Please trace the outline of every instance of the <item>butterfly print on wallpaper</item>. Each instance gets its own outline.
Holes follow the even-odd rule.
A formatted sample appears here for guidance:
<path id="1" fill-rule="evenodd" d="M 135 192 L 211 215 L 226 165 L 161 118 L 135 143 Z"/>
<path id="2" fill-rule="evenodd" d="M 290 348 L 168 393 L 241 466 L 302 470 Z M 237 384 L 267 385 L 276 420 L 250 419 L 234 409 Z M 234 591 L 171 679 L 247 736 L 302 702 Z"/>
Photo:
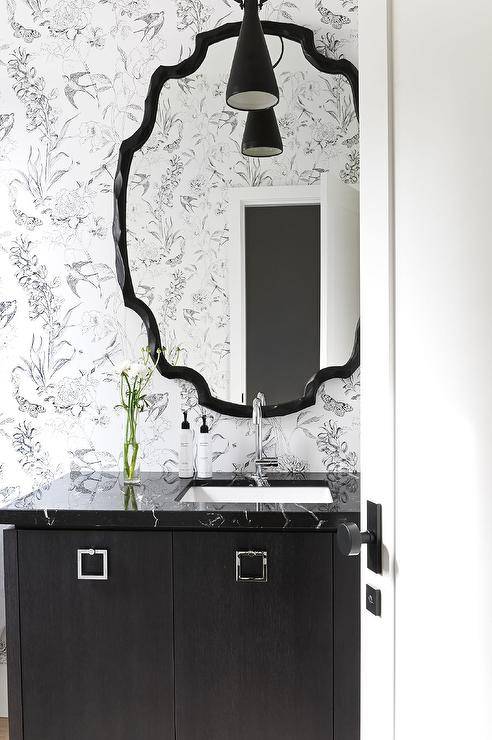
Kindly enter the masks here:
<path id="1" fill-rule="evenodd" d="M 321 2 L 317 2 L 317 8 L 320 14 L 322 23 L 330 25 L 333 29 L 340 30 L 344 27 L 343 26 L 351 23 L 351 19 L 343 14 L 339 14 L 335 13 L 331 10 L 324 7 Z"/>
<path id="2" fill-rule="evenodd" d="M 344 415 L 353 411 L 353 407 L 347 403 L 340 401 L 336 400 L 332 397 L 325 391 L 321 391 L 320 395 L 323 401 L 325 410 L 333 413 L 340 417 L 346 416 Z"/>

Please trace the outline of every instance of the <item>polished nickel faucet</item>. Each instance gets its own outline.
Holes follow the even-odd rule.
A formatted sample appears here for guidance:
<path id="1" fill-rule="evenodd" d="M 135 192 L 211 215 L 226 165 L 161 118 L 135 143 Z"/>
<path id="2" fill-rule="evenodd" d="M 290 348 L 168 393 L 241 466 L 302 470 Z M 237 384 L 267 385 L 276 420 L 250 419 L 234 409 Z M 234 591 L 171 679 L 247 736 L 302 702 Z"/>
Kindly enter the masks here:
<path id="1" fill-rule="evenodd" d="M 256 427 L 255 433 L 256 441 L 255 473 L 252 477 L 257 486 L 269 486 L 268 479 L 264 476 L 263 468 L 278 468 L 278 457 L 266 457 L 263 453 L 263 428 L 262 424 L 263 418 L 263 413 L 262 409 L 265 404 L 265 397 L 263 393 L 259 392 L 253 402 L 253 407 L 252 420 Z"/>

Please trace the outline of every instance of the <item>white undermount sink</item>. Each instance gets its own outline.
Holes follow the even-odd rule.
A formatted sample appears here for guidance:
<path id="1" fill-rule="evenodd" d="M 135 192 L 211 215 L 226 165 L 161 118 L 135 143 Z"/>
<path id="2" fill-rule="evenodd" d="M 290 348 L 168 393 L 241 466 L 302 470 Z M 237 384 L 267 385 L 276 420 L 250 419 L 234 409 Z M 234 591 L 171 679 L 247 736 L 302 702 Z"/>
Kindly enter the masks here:
<path id="1" fill-rule="evenodd" d="M 249 487 L 219 486 L 215 485 L 205 486 L 196 485 L 189 488 L 180 500 L 181 503 L 220 503 L 225 504 L 242 503 L 246 504 L 269 503 L 301 504 L 314 503 L 332 504 L 333 500 L 329 488 L 325 486 L 284 486 L 278 485 L 270 487 Z"/>

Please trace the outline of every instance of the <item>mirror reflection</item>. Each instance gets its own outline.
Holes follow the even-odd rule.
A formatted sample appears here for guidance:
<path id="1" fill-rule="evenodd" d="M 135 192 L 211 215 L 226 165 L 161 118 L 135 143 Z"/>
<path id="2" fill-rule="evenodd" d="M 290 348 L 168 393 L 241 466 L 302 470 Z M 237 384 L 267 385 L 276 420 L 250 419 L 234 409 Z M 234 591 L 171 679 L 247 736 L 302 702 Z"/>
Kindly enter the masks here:
<path id="1" fill-rule="evenodd" d="M 345 363 L 351 353 L 358 316 L 358 125 L 349 84 L 343 77 L 320 73 L 307 62 L 298 43 L 287 41 L 281 63 L 275 70 L 281 98 L 275 110 L 283 145 L 282 155 L 260 159 L 245 156 L 241 149 L 247 114 L 227 107 L 225 96 L 229 68 L 236 42 L 234 38 L 210 47 L 200 70 L 185 79 L 168 81 L 161 92 L 156 123 L 148 142 L 134 155 L 129 180 L 127 208 L 128 255 L 136 294 L 148 304 L 156 317 L 168 362 L 194 368 L 204 376 L 214 396 L 238 403 L 249 403 L 260 389 L 270 403 L 282 403 L 302 395 L 306 382 L 321 368 Z M 269 36 L 268 44 L 273 61 L 281 55 L 280 39 Z"/>

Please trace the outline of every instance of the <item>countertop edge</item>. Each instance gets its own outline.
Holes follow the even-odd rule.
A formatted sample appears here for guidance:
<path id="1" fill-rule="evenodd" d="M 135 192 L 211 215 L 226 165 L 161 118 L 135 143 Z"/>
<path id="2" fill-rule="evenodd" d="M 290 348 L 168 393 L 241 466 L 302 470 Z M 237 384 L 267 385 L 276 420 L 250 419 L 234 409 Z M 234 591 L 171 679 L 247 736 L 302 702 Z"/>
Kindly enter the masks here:
<path id="1" fill-rule="evenodd" d="M 121 511 L 71 511 L 52 509 L 37 511 L 7 510 L 0 510 L 0 524 L 21 529 L 42 529 L 47 530 L 76 529 L 141 530 L 247 530 L 258 529 L 279 530 L 328 531 L 335 532 L 338 524 L 347 521 L 359 522 L 359 511 L 327 512 L 265 511 L 256 512 L 248 511 L 158 511 L 125 512 Z"/>

